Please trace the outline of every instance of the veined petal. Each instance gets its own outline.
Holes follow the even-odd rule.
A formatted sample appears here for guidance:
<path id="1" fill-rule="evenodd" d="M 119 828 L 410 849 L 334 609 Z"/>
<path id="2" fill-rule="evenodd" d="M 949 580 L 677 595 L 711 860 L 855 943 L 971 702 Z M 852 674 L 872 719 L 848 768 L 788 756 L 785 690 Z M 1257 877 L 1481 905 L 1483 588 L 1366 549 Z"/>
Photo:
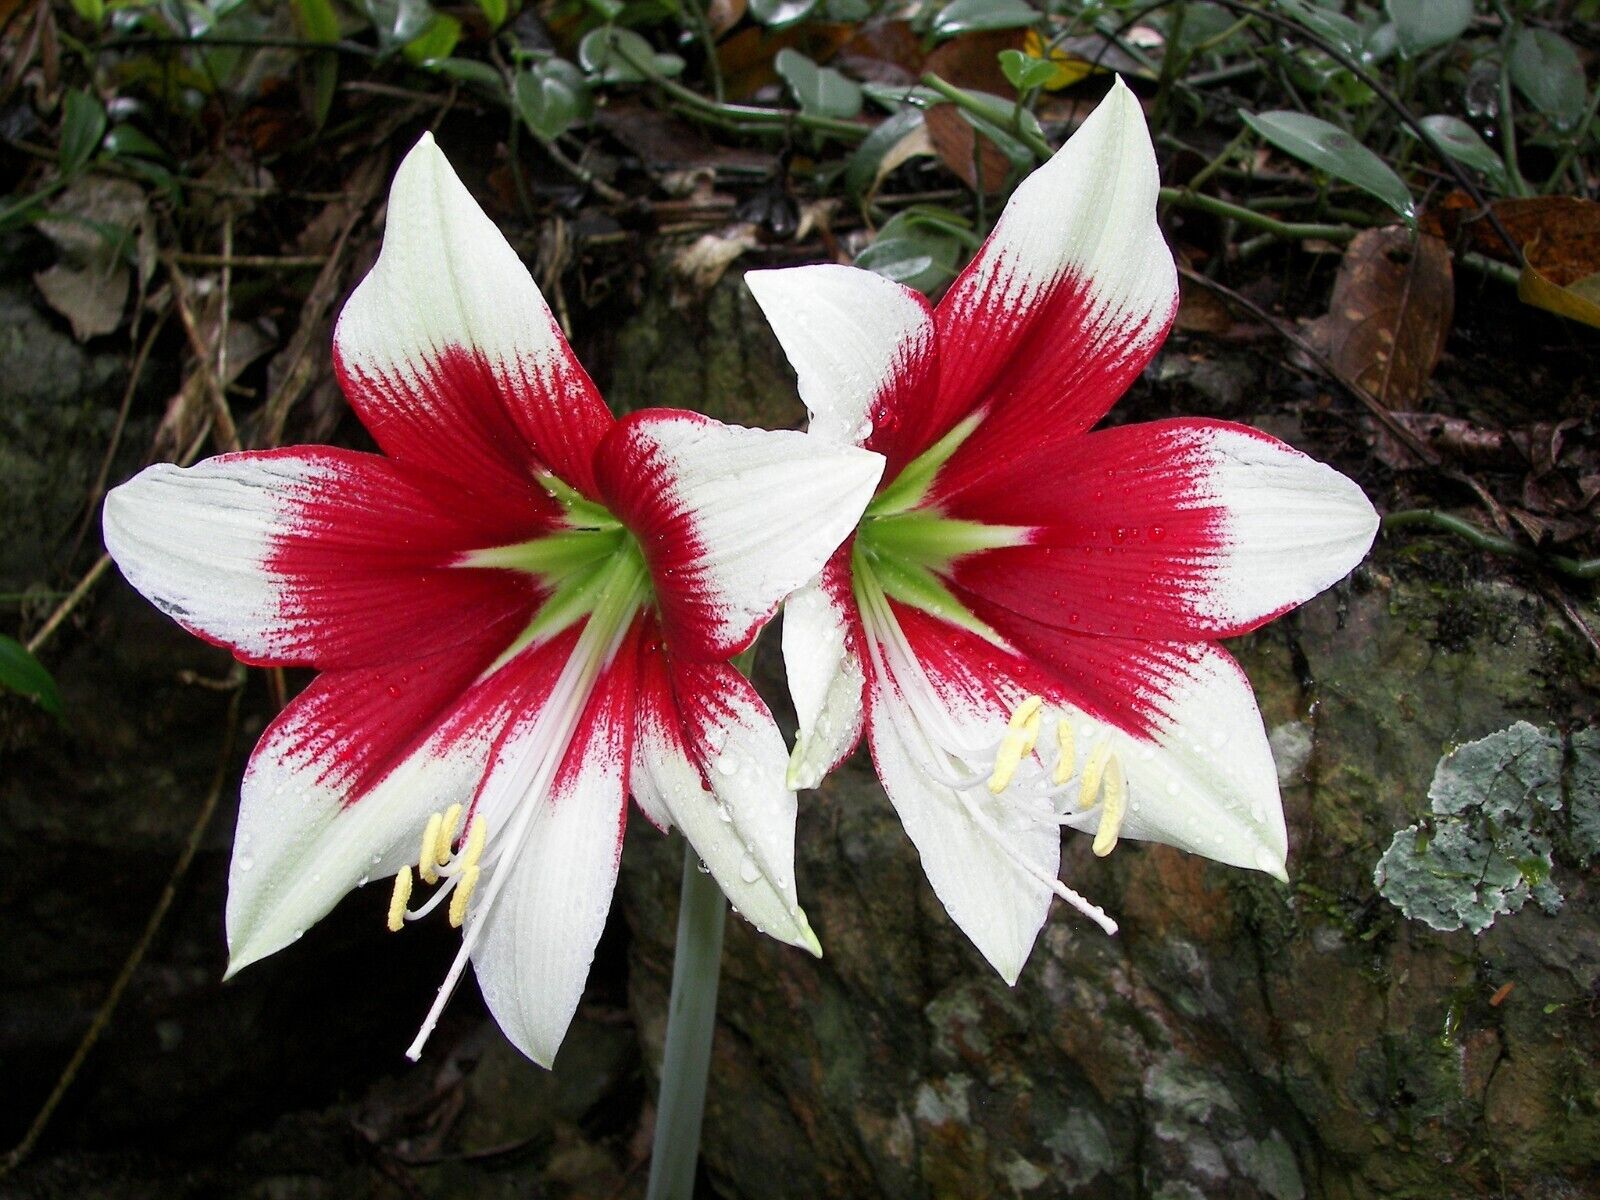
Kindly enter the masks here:
<path id="1" fill-rule="evenodd" d="M 523 797 L 532 812 L 490 818 L 490 853 L 498 856 L 480 887 L 485 907 L 468 920 L 482 923 L 471 958 L 486 1004 L 511 1042 L 534 1061 L 549 1068 L 576 1010 L 609 909 L 617 877 L 626 817 L 626 776 L 631 753 L 633 699 L 637 674 L 631 646 L 616 654 L 594 688 L 552 788 Z M 515 763 L 522 754 L 515 731 L 497 753 L 497 767 Z M 528 736 L 538 736 L 531 723 L 523 723 Z"/>
<path id="2" fill-rule="evenodd" d="M 497 734 L 514 713 L 547 695 L 575 634 L 529 649 L 496 672 L 484 674 L 518 630 L 516 621 L 480 630 L 477 638 L 426 658 L 381 669 L 327 672 L 320 676 L 268 726 L 245 773 L 229 883 L 227 922 L 231 974 L 288 944 L 360 882 L 387 877 L 418 856 L 420 837 L 430 814 L 471 799 L 485 771 Z"/>
<path id="3" fill-rule="evenodd" d="M 794 788 L 813 788 L 853 750 L 861 735 L 864 722 L 863 691 L 866 677 L 860 646 L 859 622 L 849 578 L 850 545 L 845 543 L 815 580 L 791 594 L 783 606 L 782 643 L 787 679 L 798 722 L 797 741 L 789 763 L 787 783 Z"/>
<path id="4" fill-rule="evenodd" d="M 1029 666 L 1029 674 L 1017 676 L 1020 686 L 1043 697 L 1052 710 L 1069 714 L 1079 772 L 1100 744 L 1119 757 L 1128 782 L 1128 805 L 1119 836 L 1162 841 L 1229 864 L 1283 875 L 1287 844 L 1275 769 L 1250 684 L 1231 657 L 1209 643 L 1143 642 L 1129 639 L 1071 635 L 976 602 L 973 607 L 999 630 Z M 1010 653 L 919 611 L 896 607 L 907 637 L 932 677 L 959 672 L 974 678 L 1002 674 L 1015 659 Z M 1096 830 L 1101 809 L 1081 813 L 1065 799 L 1069 826 Z M 1051 745 L 1045 730 L 1040 745 Z"/>
<path id="5" fill-rule="evenodd" d="M 1366 555 L 1378 527 L 1378 516 L 1358 486 L 1338 472 L 1251 428 L 1216 421 L 1180 420 L 1126 426 L 1090 434 L 1019 464 L 1016 476 L 1027 483 L 989 481 L 950 502 L 951 512 L 982 523 L 1036 525 L 1030 544 L 973 554 L 955 564 L 954 582 L 984 600 L 1068 633 L 1185 641 L 1230 636 L 1249 630 L 1298 605 L 1345 576 Z"/>
<path id="6" fill-rule="evenodd" d="M 1054 444 L 1090 428 L 1110 407 L 1159 348 L 1177 306 L 1175 265 L 1155 220 L 1160 176 L 1139 102 L 1120 80 L 1064 147 L 1017 188 L 988 240 L 936 309 L 940 362 L 938 402 L 926 440 L 931 442 L 972 411 L 983 408 L 986 419 L 940 474 L 952 487 L 1008 463 L 1018 450 L 1048 438 Z"/>
<path id="7" fill-rule="evenodd" d="M 917 851 L 931 886 L 951 917 L 1008 984 L 1014 984 L 1049 913 L 1054 894 L 1048 883 L 1059 871 L 1060 833 L 1052 811 L 1041 803 L 1030 813 L 990 794 L 970 765 L 1002 741 L 1011 710 L 1029 691 L 999 670 L 993 655 L 969 669 L 951 654 L 895 664 L 891 648 L 880 647 L 868 690 L 870 748 L 879 777 Z"/>
<path id="8" fill-rule="evenodd" d="M 634 796 L 646 812 L 663 814 L 662 828 L 677 824 L 738 912 L 762 932 L 820 956 L 821 950 L 797 900 L 794 865 L 795 795 L 784 783 L 786 754 L 782 738 L 766 706 L 745 678 L 729 664 L 669 661 L 664 646 L 647 646 L 642 660 L 638 720 L 631 777 Z"/>
<path id="9" fill-rule="evenodd" d="M 1230 865 L 1259 870 L 1286 880 L 1287 837 L 1275 766 L 1250 683 L 1233 658 L 1215 645 L 1203 643 L 1190 646 L 1186 657 L 1167 680 L 1163 719 L 1151 737 L 1137 736 L 1079 714 L 1074 715 L 1079 746 L 1093 746 L 1099 737 L 1109 740 L 1126 773 L 1128 794 L 1119 836 L 1165 843 Z M 1068 824 L 1090 833 L 1097 829 L 1100 811 L 1069 812 Z"/>
<path id="10" fill-rule="evenodd" d="M 469 194 L 429 135 L 425 134 L 399 167 L 392 187 L 381 255 L 340 314 L 334 337 L 335 366 L 345 393 L 378 443 L 391 457 L 431 467 L 474 493 L 524 490 L 543 469 L 593 497 L 592 455 L 612 421 L 603 401 L 573 354 L 525 266 Z"/>
<path id="11" fill-rule="evenodd" d="M 667 639 L 674 654 L 703 658 L 727 658 L 745 647 L 787 594 L 814 576 L 857 523 L 877 483 L 884 462 L 878 454 L 789 431 L 769 432 L 729 426 L 692 413 L 661 410 L 635 413 L 617 424 L 600 449 L 596 471 L 604 502 L 638 538 L 649 565 Z"/>
<path id="12" fill-rule="evenodd" d="M 185 469 L 158 463 L 108 494 L 102 515 L 106 545 L 131 584 L 192 633 L 230 648 L 246 662 L 336 668 L 372 666 L 419 657 L 471 638 L 486 626 L 531 609 L 538 596 L 531 576 L 451 568 L 460 552 L 527 536 L 554 520 L 553 504 L 538 494 L 461 504 L 459 490 L 442 477 L 373 455 L 329 448 L 309 447 L 222 455 Z"/>
<path id="13" fill-rule="evenodd" d="M 829 440 L 862 445 L 887 455 L 889 478 L 921 449 L 922 417 L 932 407 L 938 371 L 932 311 L 923 295 L 872 272 L 846 266 L 821 264 L 794 268 L 748 272 L 745 279 L 796 372 L 800 394 L 810 413 L 809 433 Z"/>

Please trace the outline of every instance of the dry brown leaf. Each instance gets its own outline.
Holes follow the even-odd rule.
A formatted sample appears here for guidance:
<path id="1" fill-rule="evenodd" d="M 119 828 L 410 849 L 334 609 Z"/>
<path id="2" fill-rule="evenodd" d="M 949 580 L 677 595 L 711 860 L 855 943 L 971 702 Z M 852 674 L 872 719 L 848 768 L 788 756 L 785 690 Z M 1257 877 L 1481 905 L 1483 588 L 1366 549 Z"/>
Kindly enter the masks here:
<path id="1" fill-rule="evenodd" d="M 1421 399 L 1442 351 L 1453 315 L 1454 293 L 1450 254 L 1443 240 L 1430 234 L 1414 235 L 1400 226 L 1360 232 L 1346 251 L 1333 288 L 1329 312 L 1308 325 L 1307 335 L 1326 354 L 1341 377 L 1361 387 L 1392 408 L 1410 409 Z"/>
<path id="2" fill-rule="evenodd" d="M 747 0 L 709 0 L 705 10 L 706 21 L 710 27 L 713 37 L 720 37 L 734 27 L 745 15 L 747 8 Z"/>
<path id="3" fill-rule="evenodd" d="M 998 54 L 1005 49 L 1022 49 L 1025 34 L 1019 29 L 963 34 L 943 43 L 928 55 L 922 68 L 957 86 L 1001 96 L 1013 96 L 1016 92 L 999 66 Z"/>
<path id="4" fill-rule="evenodd" d="M 978 190 L 980 170 L 983 189 L 988 195 L 998 193 L 1004 185 L 1011 169 L 1011 162 L 990 138 L 979 133 L 953 104 L 941 104 L 929 108 L 924 115 L 924 123 L 934 150 L 941 161 L 971 189 Z"/>
<path id="5" fill-rule="evenodd" d="M 1180 277 L 1179 286 L 1180 295 L 1179 306 L 1174 323 L 1176 328 L 1185 332 L 1215 334 L 1224 334 L 1232 329 L 1234 321 L 1227 305 L 1215 292 Z"/>

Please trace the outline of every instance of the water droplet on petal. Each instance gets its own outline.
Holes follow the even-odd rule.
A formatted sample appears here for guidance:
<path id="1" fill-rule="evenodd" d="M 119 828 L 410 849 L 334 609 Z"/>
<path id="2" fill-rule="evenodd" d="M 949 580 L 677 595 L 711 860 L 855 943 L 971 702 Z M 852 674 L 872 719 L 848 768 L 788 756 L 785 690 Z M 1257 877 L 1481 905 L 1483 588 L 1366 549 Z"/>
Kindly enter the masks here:
<path id="1" fill-rule="evenodd" d="M 761 878 L 762 874 L 760 867 L 751 855 L 746 854 L 740 864 L 740 878 L 747 883 L 755 883 Z"/>
<path id="2" fill-rule="evenodd" d="M 730 777 L 738 772 L 740 765 L 738 757 L 731 753 L 724 753 L 716 760 L 715 767 L 719 774 Z"/>
<path id="3" fill-rule="evenodd" d="M 254 864 L 254 860 L 252 856 L 248 854 L 241 854 L 236 859 L 236 864 L 239 870 L 243 872 L 247 872 L 253 869 Z"/>

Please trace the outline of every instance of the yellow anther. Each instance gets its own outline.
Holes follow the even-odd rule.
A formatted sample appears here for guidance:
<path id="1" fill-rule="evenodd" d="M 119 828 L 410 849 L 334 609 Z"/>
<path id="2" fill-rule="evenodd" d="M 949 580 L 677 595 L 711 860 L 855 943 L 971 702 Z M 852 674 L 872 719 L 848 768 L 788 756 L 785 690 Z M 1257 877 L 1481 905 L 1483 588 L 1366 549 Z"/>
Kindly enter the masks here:
<path id="1" fill-rule="evenodd" d="M 1009 729 L 1019 731 L 1025 729 L 1041 711 L 1043 702 L 1041 697 L 1037 695 L 1030 695 L 1021 702 L 1011 716 L 1009 723 Z"/>
<path id="2" fill-rule="evenodd" d="M 1067 783 L 1071 777 L 1075 766 L 1075 743 L 1070 720 L 1063 716 L 1056 724 L 1056 735 L 1058 747 L 1058 758 L 1053 771 L 1052 781 L 1055 786 L 1061 786 Z"/>
<path id="3" fill-rule="evenodd" d="M 1099 857 L 1105 857 L 1111 853 L 1117 843 L 1126 808 L 1127 792 L 1126 778 L 1119 759 L 1111 756 L 1104 770 L 1103 795 L 1103 806 L 1092 847 L 1093 853 Z"/>
<path id="4" fill-rule="evenodd" d="M 438 862 L 436 855 L 443 819 L 442 813 L 435 813 L 430 816 L 421 839 L 418 860 L 419 874 L 424 882 L 431 885 L 437 883 L 439 877 L 437 870 Z"/>
<path id="5" fill-rule="evenodd" d="M 458 803 L 451 805 L 443 815 L 438 833 L 438 838 L 434 852 L 436 864 L 442 865 L 448 861 L 451 855 L 454 833 L 462 812 L 462 805 Z"/>
<path id="6" fill-rule="evenodd" d="M 466 843 L 461 857 L 465 868 L 475 867 L 482 855 L 486 841 L 487 829 L 487 821 L 481 816 L 474 817 L 468 830 Z"/>
<path id="7" fill-rule="evenodd" d="M 450 925 L 455 928 L 460 928 L 464 922 L 469 901 L 479 879 L 480 869 L 476 864 L 466 866 L 461 875 L 451 896 L 448 915 Z"/>
<path id="8" fill-rule="evenodd" d="M 1009 785 L 1025 755 L 1026 734 L 1021 731 L 1009 731 L 1003 739 L 996 756 L 995 764 L 987 785 L 991 794 L 1000 795 Z"/>
<path id="9" fill-rule="evenodd" d="M 1103 739 L 1090 754 L 1083 771 L 1078 802 L 1079 809 L 1085 810 L 1093 807 L 1099 798 L 1102 786 L 1102 782 L 1107 763 L 1111 756 L 1111 743 L 1109 739 Z"/>
<path id="10" fill-rule="evenodd" d="M 410 867 L 406 866 L 395 877 L 387 918 L 387 929 L 392 932 L 399 932 L 404 926 L 406 913 L 413 886 L 413 879 Z"/>

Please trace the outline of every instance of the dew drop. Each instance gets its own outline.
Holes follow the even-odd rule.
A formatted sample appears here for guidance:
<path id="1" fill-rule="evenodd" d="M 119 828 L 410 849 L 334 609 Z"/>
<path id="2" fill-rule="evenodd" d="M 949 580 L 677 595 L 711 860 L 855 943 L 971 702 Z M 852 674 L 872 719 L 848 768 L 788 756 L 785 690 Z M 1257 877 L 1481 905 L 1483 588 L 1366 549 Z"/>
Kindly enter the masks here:
<path id="1" fill-rule="evenodd" d="M 1252 802 L 1251 811 L 1251 818 L 1258 823 L 1266 821 L 1267 812 L 1265 803 L 1259 799 Z"/>
<path id="2" fill-rule="evenodd" d="M 732 823 L 732 812 L 724 805 L 718 803 L 717 808 L 718 819 L 724 823 Z"/>
<path id="3" fill-rule="evenodd" d="M 740 762 L 737 756 L 731 753 L 723 753 L 717 760 L 715 766 L 718 773 L 726 777 L 731 777 L 739 771 Z"/>
<path id="4" fill-rule="evenodd" d="M 1258 868 L 1269 873 L 1276 874 L 1283 869 L 1282 861 L 1267 848 L 1263 846 L 1256 848 L 1255 857 Z"/>
<path id="5" fill-rule="evenodd" d="M 241 872 L 247 872 L 253 869 L 254 864 L 254 860 L 252 856 L 248 854 L 240 854 L 236 860 L 236 865 Z"/>
<path id="6" fill-rule="evenodd" d="M 709 874 L 711 869 L 702 861 L 697 861 L 697 870 L 702 874 Z"/>
<path id="7" fill-rule="evenodd" d="M 761 878 L 762 872 L 753 857 L 747 854 L 740 863 L 740 877 L 746 883 L 755 883 Z"/>

